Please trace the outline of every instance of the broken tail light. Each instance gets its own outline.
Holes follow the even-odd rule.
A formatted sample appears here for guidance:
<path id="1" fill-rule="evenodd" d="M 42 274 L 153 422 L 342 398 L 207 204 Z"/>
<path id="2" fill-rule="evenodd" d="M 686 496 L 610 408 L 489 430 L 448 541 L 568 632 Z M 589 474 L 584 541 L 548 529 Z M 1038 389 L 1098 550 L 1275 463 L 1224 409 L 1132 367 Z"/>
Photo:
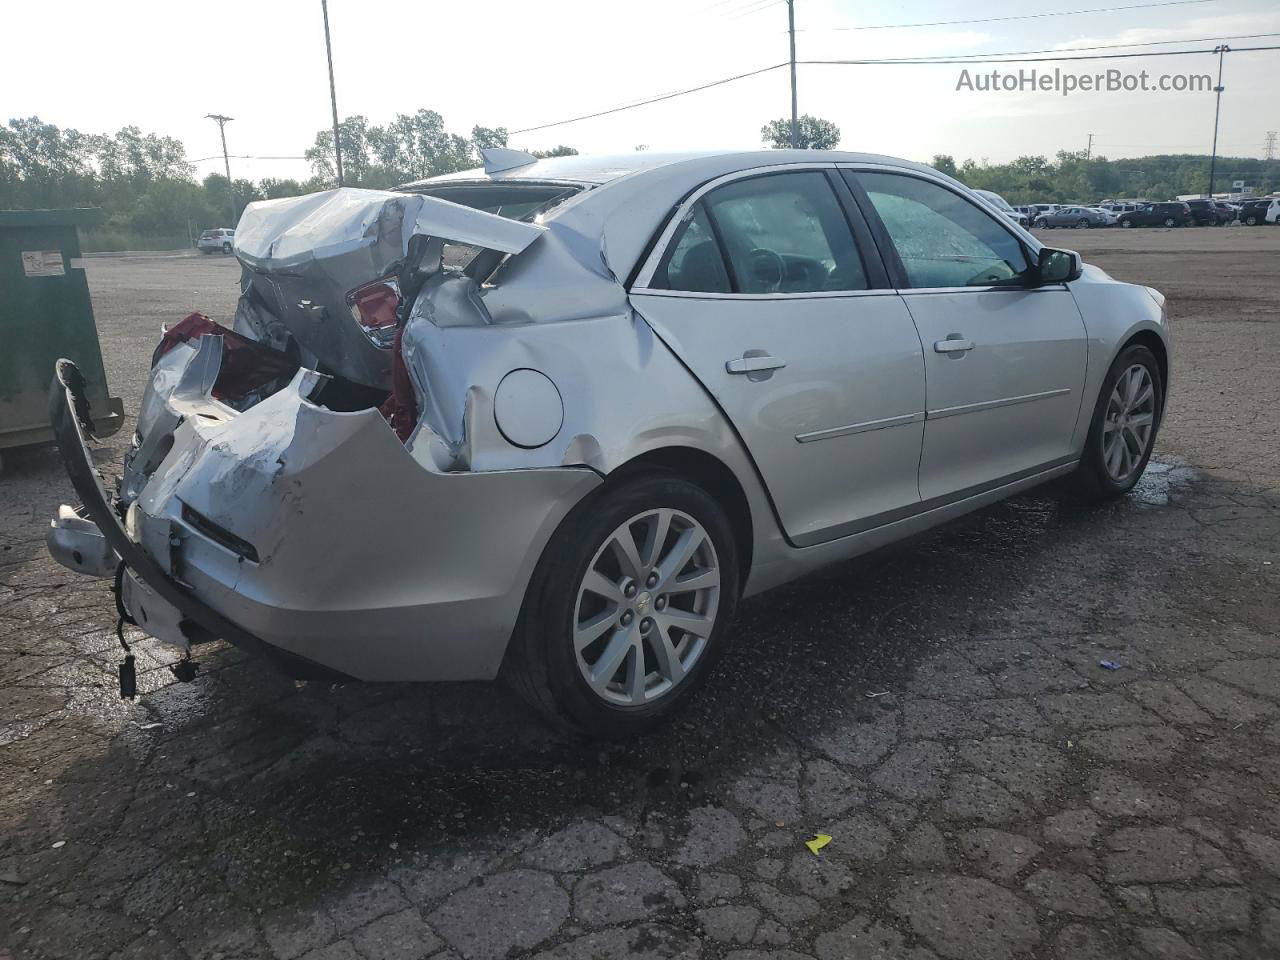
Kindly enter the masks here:
<path id="1" fill-rule="evenodd" d="M 347 294 L 346 300 L 351 310 L 353 318 L 367 338 L 376 346 L 383 349 L 389 349 L 393 346 L 396 334 L 397 312 L 401 302 L 399 287 L 395 278 L 385 278 L 355 288 Z"/>
<path id="2" fill-rule="evenodd" d="M 269 395 L 293 377 L 299 365 L 284 353 L 235 332 L 199 313 L 193 313 L 166 329 L 152 356 L 152 367 L 166 354 L 180 344 L 193 342 L 208 334 L 222 336 L 224 344 L 222 360 L 212 390 L 212 396 L 238 410 L 243 410 Z"/>

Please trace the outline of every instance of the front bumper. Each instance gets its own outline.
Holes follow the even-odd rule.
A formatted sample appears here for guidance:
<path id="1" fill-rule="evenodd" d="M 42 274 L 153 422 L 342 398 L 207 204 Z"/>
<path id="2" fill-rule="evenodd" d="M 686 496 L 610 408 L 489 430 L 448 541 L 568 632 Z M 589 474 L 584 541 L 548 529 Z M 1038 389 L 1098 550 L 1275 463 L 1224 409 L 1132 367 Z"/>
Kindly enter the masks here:
<path id="1" fill-rule="evenodd" d="M 496 676 L 537 558 L 564 514 L 601 481 L 585 467 L 442 474 L 413 458 L 375 409 L 343 414 L 309 402 L 310 372 L 302 370 L 288 387 L 240 414 L 207 398 L 161 397 L 168 414 L 151 421 L 171 439 L 143 436 L 140 447 L 159 452 L 137 495 L 121 517 L 108 498 L 87 449 L 92 426 L 80 403 L 78 370 L 68 361 L 59 361 L 50 409 L 65 466 L 83 503 L 82 513 L 145 589 L 182 616 L 162 611 L 155 633 L 171 641 L 173 625 L 191 642 L 216 637 L 276 661 L 291 675 L 383 680 L 482 680 Z"/>

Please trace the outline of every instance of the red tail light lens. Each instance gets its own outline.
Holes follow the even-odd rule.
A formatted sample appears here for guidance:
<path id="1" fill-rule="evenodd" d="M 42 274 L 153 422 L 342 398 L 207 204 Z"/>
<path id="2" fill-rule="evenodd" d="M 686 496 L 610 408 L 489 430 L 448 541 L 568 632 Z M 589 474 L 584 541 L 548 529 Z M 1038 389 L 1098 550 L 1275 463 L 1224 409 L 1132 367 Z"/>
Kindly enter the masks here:
<path id="1" fill-rule="evenodd" d="M 395 339 L 396 316 L 401 300 L 397 282 L 393 279 L 384 279 L 367 284 L 350 291 L 346 298 L 354 319 L 371 342 L 383 349 L 390 349 Z"/>

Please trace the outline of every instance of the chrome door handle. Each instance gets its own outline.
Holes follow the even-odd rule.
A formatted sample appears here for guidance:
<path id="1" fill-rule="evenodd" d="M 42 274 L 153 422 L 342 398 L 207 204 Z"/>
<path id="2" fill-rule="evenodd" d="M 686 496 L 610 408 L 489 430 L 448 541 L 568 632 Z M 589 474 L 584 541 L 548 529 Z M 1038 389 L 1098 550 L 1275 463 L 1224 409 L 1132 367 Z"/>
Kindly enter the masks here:
<path id="1" fill-rule="evenodd" d="M 933 347 L 935 352 L 942 353 L 962 353 L 973 349 L 975 345 L 971 340 L 965 339 L 945 339 L 935 341 Z"/>
<path id="2" fill-rule="evenodd" d="M 785 361 L 766 355 L 746 356 L 741 358 L 730 360 L 725 363 L 725 370 L 731 374 L 747 374 L 784 368 L 786 365 Z"/>

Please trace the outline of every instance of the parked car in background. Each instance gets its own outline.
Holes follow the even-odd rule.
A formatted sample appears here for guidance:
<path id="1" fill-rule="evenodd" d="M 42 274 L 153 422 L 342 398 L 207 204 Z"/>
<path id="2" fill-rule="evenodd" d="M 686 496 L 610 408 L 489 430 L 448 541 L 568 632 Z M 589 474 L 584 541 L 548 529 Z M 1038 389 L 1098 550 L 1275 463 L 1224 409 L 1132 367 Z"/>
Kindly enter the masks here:
<path id="1" fill-rule="evenodd" d="M 1098 208 L 1106 210 L 1117 217 L 1123 214 L 1135 211 L 1145 204 L 1146 201 L 1111 201 L 1098 204 Z"/>
<path id="2" fill-rule="evenodd" d="M 1116 221 L 1110 214 L 1100 209 L 1080 206 L 1063 206 L 1052 212 L 1039 214 L 1034 221 L 1035 226 L 1041 228 L 1067 227 L 1083 229 L 1110 226 Z"/>
<path id="3" fill-rule="evenodd" d="M 224 254 L 231 254 L 233 250 L 235 231 L 230 228 L 218 228 L 204 231 L 197 240 L 197 249 L 204 254 L 208 254 L 220 251 Z"/>
<path id="4" fill-rule="evenodd" d="M 1220 216 L 1222 225 L 1228 225 L 1238 219 L 1239 209 L 1238 205 L 1222 201 L 1216 201 L 1216 205 Z"/>
<path id="5" fill-rule="evenodd" d="M 58 361 L 53 423 L 83 513 L 64 506 L 46 535 L 53 557 L 77 572 L 113 578 L 120 616 L 180 650 L 218 636 L 297 677 L 398 682 L 508 678 L 526 698 L 566 726 L 600 738 L 642 733 L 688 699 L 732 640 L 737 601 L 1058 477 L 1073 476 L 1092 497 L 1122 497 L 1142 477 L 1162 420 L 1171 346 L 1163 295 L 1116 279 L 1069 251 L 1046 247 L 959 183 L 925 166 L 877 155 L 811 150 L 551 157 L 490 149 L 485 165 L 385 191 L 344 189 L 250 204 L 238 225 L 234 251 L 245 269 L 233 330 L 197 313 L 167 327 L 157 348 L 119 485 L 105 486 L 92 457 L 82 378 L 70 360 Z M 446 243 L 474 250 L 464 265 L 447 264 Z"/>
<path id="6" fill-rule="evenodd" d="M 1192 216 L 1192 225 L 1207 226 L 1216 226 L 1228 222 L 1214 200 L 1206 198 L 1185 201 L 1190 209 Z"/>
<path id="7" fill-rule="evenodd" d="M 1126 228 L 1137 226 L 1162 226 L 1170 228 L 1184 226 L 1193 222 L 1191 210 L 1187 203 L 1182 201 L 1171 201 L 1146 204 L 1119 217 L 1120 226 Z"/>
<path id="8" fill-rule="evenodd" d="M 1265 222 L 1271 224 L 1280 224 L 1280 199 L 1272 199 L 1267 208 L 1264 215 Z"/>
<path id="9" fill-rule="evenodd" d="M 1028 206 L 1028 215 L 1033 224 L 1039 215 L 1053 212 L 1057 210 L 1060 205 L 1049 203 L 1036 203 Z"/>
<path id="10" fill-rule="evenodd" d="M 992 191 L 975 189 L 975 193 L 990 203 L 1005 216 L 1024 227 L 1028 227 L 1030 222 L 1026 214 L 1018 211 L 1009 205 L 1007 201 L 1000 195 Z"/>
<path id="11" fill-rule="evenodd" d="M 1272 203 L 1272 198 L 1254 198 L 1241 202 L 1238 218 L 1243 224 L 1250 226 L 1263 225 L 1266 221 L 1266 215 Z"/>

